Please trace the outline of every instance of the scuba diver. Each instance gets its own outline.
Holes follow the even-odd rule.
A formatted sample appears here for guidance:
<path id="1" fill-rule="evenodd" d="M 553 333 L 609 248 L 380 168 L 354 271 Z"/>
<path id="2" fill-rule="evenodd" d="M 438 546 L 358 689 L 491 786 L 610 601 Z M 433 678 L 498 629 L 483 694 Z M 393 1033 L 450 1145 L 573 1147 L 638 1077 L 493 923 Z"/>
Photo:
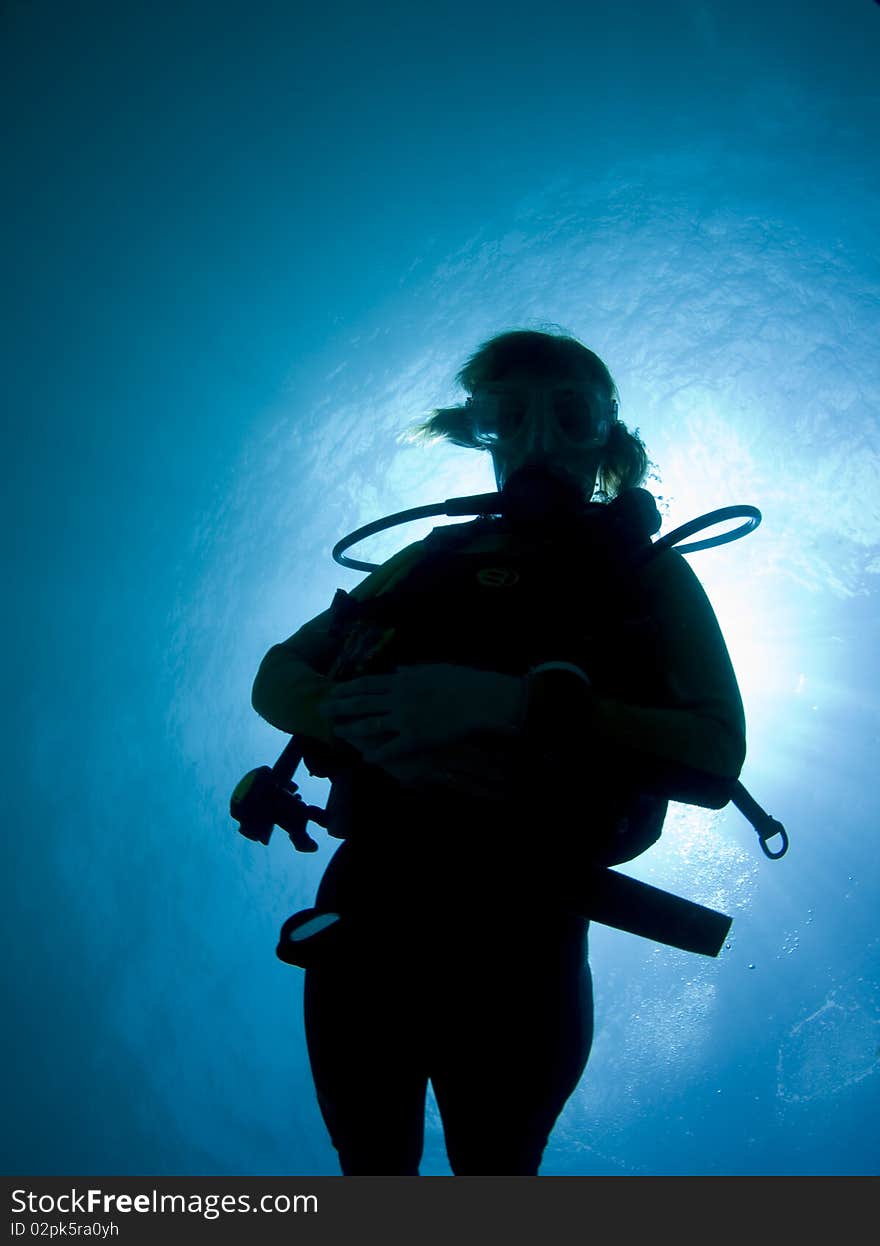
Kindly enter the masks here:
<path id="1" fill-rule="evenodd" d="M 253 685 L 252 705 L 267 722 L 297 736 L 309 771 L 333 781 L 324 824 L 340 843 L 319 885 L 312 919 L 334 924 L 334 935 L 306 965 L 304 1003 L 307 1045 L 320 1108 L 344 1174 L 418 1175 L 428 1084 L 434 1089 L 451 1169 L 457 1175 L 536 1175 L 553 1125 L 584 1072 L 593 1039 L 593 1003 L 587 952 L 588 919 L 572 900 L 574 881 L 590 870 L 631 860 L 659 838 L 669 799 L 719 809 L 730 800 L 745 758 L 744 714 L 737 683 L 714 612 L 695 574 L 674 548 L 644 556 L 661 522 L 652 496 L 640 487 L 649 469 L 645 447 L 619 418 L 615 382 L 599 357 L 572 337 L 518 330 L 487 340 L 456 377 L 469 397 L 459 406 L 436 410 L 417 433 L 490 453 L 504 513 L 443 527 L 405 548 L 264 657 Z"/>

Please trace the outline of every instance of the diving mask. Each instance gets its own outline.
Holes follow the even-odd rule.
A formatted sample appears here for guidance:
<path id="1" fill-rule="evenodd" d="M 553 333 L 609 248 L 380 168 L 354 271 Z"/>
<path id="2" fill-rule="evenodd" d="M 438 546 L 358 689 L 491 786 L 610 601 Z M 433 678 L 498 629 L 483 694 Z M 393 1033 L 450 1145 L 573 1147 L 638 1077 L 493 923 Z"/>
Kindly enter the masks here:
<path id="1" fill-rule="evenodd" d="M 475 437 L 481 445 L 491 448 L 529 440 L 538 433 L 542 441 L 549 435 L 555 444 L 579 450 L 601 447 L 607 443 L 612 425 L 617 417 L 618 403 L 592 387 L 570 382 L 553 385 L 526 386 L 500 382 L 478 387 L 466 404 L 472 414 Z"/>

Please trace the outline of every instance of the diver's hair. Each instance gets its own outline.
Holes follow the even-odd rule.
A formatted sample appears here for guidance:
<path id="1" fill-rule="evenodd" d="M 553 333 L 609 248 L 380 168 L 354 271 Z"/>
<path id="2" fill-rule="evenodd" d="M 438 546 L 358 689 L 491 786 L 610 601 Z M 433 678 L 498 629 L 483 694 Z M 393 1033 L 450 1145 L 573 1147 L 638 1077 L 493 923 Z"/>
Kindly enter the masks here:
<path id="1" fill-rule="evenodd" d="M 573 337 L 533 330 L 512 330 L 488 339 L 475 351 L 456 375 L 456 381 L 471 395 L 479 385 L 500 380 L 514 370 L 524 369 L 542 378 L 577 372 L 606 389 L 609 399 L 618 400 L 617 388 L 608 368 L 598 356 Z M 650 461 L 637 429 L 631 433 L 619 418 L 613 424 L 598 470 L 596 496 L 606 500 L 644 482 Z M 459 447 L 487 450 L 487 446 L 476 437 L 469 405 L 435 409 L 427 419 L 414 425 L 406 436 L 407 441 L 424 443 L 443 439 Z"/>

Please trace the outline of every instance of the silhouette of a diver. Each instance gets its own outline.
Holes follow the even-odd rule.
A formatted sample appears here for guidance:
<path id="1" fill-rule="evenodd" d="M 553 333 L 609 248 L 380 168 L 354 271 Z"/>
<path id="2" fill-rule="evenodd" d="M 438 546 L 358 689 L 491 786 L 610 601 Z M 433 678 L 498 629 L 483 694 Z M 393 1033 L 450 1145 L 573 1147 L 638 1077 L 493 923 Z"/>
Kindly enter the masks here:
<path id="1" fill-rule="evenodd" d="M 346 935 L 332 953 L 306 971 L 304 1024 L 320 1108 L 345 1174 L 417 1174 L 422 1151 L 426 1089 L 430 1079 L 439 1107 L 449 1162 L 455 1174 L 536 1174 L 553 1125 L 585 1069 L 593 1033 L 592 991 L 587 956 L 587 921 L 564 904 L 565 879 L 585 862 L 615 863 L 633 857 L 659 834 L 668 798 L 719 807 L 740 771 L 746 751 L 742 703 L 715 615 L 691 569 L 673 550 L 640 565 L 628 561 L 621 520 L 650 497 L 638 487 L 648 468 L 644 447 L 618 418 L 615 385 L 602 360 L 573 338 L 518 331 L 486 341 L 458 374 L 470 397 L 464 406 L 437 410 L 420 431 L 491 452 L 499 490 L 532 480 L 542 483 L 544 506 L 442 529 L 399 553 L 352 590 L 345 611 L 327 610 L 266 654 L 254 683 L 253 705 L 266 720 L 304 740 L 309 769 L 334 781 L 328 805 L 331 833 L 343 839 L 321 881 L 315 905 L 344 915 Z M 602 505 L 587 506 L 599 483 Z"/>

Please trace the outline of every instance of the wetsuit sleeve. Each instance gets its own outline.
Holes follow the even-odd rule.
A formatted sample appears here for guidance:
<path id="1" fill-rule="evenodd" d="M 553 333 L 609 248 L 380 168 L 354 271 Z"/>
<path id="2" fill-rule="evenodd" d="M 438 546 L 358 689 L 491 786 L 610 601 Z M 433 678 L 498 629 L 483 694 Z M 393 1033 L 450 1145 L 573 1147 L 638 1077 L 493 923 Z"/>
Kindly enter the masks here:
<path id="1" fill-rule="evenodd" d="M 711 807 L 722 807 L 728 800 L 745 758 L 745 728 L 742 702 L 728 652 L 713 609 L 695 574 L 680 555 L 670 551 L 652 560 L 640 573 L 640 599 L 651 622 L 652 664 L 657 676 L 646 703 L 593 693 L 571 675 L 538 676 L 529 711 L 531 732 L 540 732 L 554 714 L 567 725 L 569 741 L 581 756 L 590 755 L 603 765 L 663 797 Z"/>
<path id="2" fill-rule="evenodd" d="M 332 627 L 333 614 L 332 607 L 313 618 L 286 640 L 275 645 L 267 652 L 260 665 L 252 688 L 252 704 L 257 713 L 272 725 L 286 732 L 301 734 L 325 744 L 333 744 L 332 730 L 320 711 L 320 705 L 335 682 L 327 675 L 339 649 L 340 639 Z M 417 542 L 398 553 L 357 585 L 349 595 L 356 600 L 362 600 L 388 590 L 423 556 L 422 542 Z"/>
<path id="3" fill-rule="evenodd" d="M 273 646 L 263 658 L 254 681 L 251 700 L 255 711 L 273 726 L 288 733 L 301 733 L 327 744 L 332 742 L 329 726 L 319 711 L 320 704 L 333 683 L 324 673 L 329 667 L 335 654 L 336 642 L 331 633 L 332 610 L 328 609 L 312 619 L 286 640 Z"/>

